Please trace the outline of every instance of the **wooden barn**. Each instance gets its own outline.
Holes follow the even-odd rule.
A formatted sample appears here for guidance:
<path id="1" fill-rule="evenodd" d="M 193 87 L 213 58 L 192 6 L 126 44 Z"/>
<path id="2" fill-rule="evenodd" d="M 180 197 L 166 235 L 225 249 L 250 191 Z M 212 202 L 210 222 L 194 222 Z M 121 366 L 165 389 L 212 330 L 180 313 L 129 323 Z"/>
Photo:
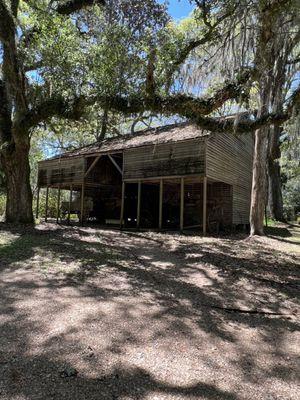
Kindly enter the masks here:
<path id="1" fill-rule="evenodd" d="M 169 229 L 178 229 L 182 230 L 192 228 L 200 230 L 204 233 L 222 228 L 249 223 L 250 198 L 251 189 L 253 140 L 252 135 L 237 136 L 230 134 L 214 134 L 201 130 L 193 124 L 184 123 L 156 128 L 96 143 L 40 162 L 38 174 L 38 189 L 46 188 L 46 221 L 49 189 L 56 188 L 58 195 L 57 221 L 63 217 L 70 221 L 70 214 L 77 213 L 79 220 L 95 220 L 103 224 L 117 224 L 122 228 Z M 68 202 L 60 202 L 60 190 L 70 190 Z"/>

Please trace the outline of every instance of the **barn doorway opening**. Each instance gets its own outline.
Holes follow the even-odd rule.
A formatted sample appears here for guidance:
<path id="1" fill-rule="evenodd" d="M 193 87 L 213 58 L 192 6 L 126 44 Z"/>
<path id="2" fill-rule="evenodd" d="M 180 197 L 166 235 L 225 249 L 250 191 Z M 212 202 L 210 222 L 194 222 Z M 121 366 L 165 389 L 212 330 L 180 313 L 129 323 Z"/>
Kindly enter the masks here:
<path id="1" fill-rule="evenodd" d="M 163 183 L 162 209 L 162 229 L 171 229 L 171 230 L 180 228 L 180 179 L 172 180 L 164 180 Z"/>
<path id="2" fill-rule="evenodd" d="M 126 183 L 124 198 L 124 227 L 135 228 L 136 228 L 137 224 L 137 213 L 138 191 L 138 184 L 136 183 Z"/>
<path id="3" fill-rule="evenodd" d="M 141 185 L 141 199 L 140 222 L 140 228 L 154 229 L 158 228 L 159 212 L 159 182 L 143 182 Z"/>

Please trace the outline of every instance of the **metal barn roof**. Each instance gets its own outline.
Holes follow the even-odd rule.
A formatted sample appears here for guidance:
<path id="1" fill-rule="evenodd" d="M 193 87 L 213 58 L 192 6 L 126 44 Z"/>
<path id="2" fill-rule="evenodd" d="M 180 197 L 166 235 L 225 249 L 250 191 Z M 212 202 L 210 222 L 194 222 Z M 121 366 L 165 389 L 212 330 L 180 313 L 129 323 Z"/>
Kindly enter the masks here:
<path id="1" fill-rule="evenodd" d="M 210 135 L 208 131 L 203 131 L 195 125 L 190 123 L 183 123 L 179 124 L 174 124 L 140 131 L 134 134 L 127 134 L 120 137 L 107 139 L 101 142 L 96 142 L 90 145 L 63 153 L 47 160 L 78 157 L 83 157 L 96 154 L 119 152 L 129 148 L 137 147 L 154 144 L 168 143 L 182 141 Z"/>

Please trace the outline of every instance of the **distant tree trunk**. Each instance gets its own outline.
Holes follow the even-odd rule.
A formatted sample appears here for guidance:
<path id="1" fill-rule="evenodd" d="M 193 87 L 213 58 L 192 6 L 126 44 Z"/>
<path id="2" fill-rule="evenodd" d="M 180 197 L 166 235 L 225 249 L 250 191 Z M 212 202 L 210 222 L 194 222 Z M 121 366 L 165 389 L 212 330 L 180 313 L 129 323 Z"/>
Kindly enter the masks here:
<path id="1" fill-rule="evenodd" d="M 283 210 L 283 204 L 282 191 L 280 169 L 280 164 L 279 162 L 281 154 L 280 149 L 280 136 L 282 131 L 281 127 L 274 126 L 270 130 L 270 141 L 269 145 L 268 166 L 269 192 L 268 200 L 270 212 L 272 218 L 278 221 L 284 221 Z"/>
<path id="2" fill-rule="evenodd" d="M 1 162 L 5 173 L 7 190 L 6 213 L 6 221 L 14 223 L 33 223 L 32 200 L 32 193 L 30 183 L 30 181 L 29 147 L 30 149 L 29 138 L 20 143 L 14 144 L 12 149 L 7 150 L 1 157 Z"/>
<path id="3" fill-rule="evenodd" d="M 108 110 L 106 107 L 103 112 L 101 127 L 101 130 L 100 135 L 99 135 L 97 140 L 101 142 L 102 141 L 105 139 L 106 134 L 107 130 L 108 116 Z"/>
<path id="4" fill-rule="evenodd" d="M 255 131 L 255 143 L 253 165 L 252 194 L 251 192 L 250 224 L 251 231 L 250 235 L 264 235 L 264 216 L 266 200 L 267 186 L 267 166 L 268 142 L 268 128 L 263 128 Z"/>
<path id="5" fill-rule="evenodd" d="M 268 201 L 271 217 L 276 220 L 280 221 L 284 221 L 283 210 L 283 203 L 281 182 L 280 169 L 280 159 L 281 155 L 280 146 L 280 137 L 282 133 L 282 126 L 270 126 L 269 146 L 268 163 L 269 193 Z M 285 68 L 288 56 L 288 51 L 283 51 L 281 55 L 277 57 L 277 61 L 275 64 L 275 70 L 272 81 L 271 108 L 273 113 L 281 113 L 283 110 L 283 104 L 286 93 L 284 87 L 286 73 Z"/>

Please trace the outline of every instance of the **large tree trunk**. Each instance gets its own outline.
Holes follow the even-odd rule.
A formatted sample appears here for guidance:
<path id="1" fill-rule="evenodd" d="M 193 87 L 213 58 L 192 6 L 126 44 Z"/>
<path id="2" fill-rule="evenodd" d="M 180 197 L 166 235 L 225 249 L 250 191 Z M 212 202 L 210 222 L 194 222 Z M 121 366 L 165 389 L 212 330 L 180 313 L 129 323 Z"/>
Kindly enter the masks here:
<path id="1" fill-rule="evenodd" d="M 268 128 L 263 128 L 255 131 L 255 143 L 253 163 L 253 171 L 252 190 L 251 197 L 250 220 L 250 226 L 251 230 L 250 235 L 263 235 L 264 233 L 263 225 L 266 200 L 267 186 L 267 166 L 268 142 Z"/>
<path id="2" fill-rule="evenodd" d="M 283 202 L 281 185 L 280 166 L 278 160 L 269 160 L 268 165 L 269 187 L 269 206 L 271 218 L 275 219 L 275 220 L 283 222 L 285 221 L 283 213 Z"/>
<path id="3" fill-rule="evenodd" d="M 282 127 L 278 126 L 272 126 L 270 129 L 269 145 L 268 164 L 269 191 L 268 200 L 270 212 L 272 218 L 278 221 L 284 221 L 283 208 L 282 188 L 281 184 L 280 167 L 280 159 L 281 155 L 280 146 L 280 138 L 282 131 Z M 278 112 L 282 111 L 282 103 L 278 104 L 280 105 L 275 104 L 274 111 Z"/>
<path id="4" fill-rule="evenodd" d="M 6 216 L 6 221 L 14 223 L 33 223 L 32 200 L 32 193 L 30 183 L 29 147 L 29 139 L 14 145 L 14 148 L 7 151 L 1 156 L 1 162 L 5 172 L 7 189 Z"/>

